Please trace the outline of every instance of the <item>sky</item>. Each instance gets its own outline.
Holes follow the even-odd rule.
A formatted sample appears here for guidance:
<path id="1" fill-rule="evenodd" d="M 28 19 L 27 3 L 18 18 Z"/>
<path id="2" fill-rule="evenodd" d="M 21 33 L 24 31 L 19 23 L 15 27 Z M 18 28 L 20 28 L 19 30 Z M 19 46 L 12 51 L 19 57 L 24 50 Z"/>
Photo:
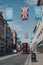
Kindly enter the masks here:
<path id="1" fill-rule="evenodd" d="M 37 0 L 4 0 L 0 0 L 0 9 L 3 9 L 5 11 L 6 8 L 12 8 L 13 10 L 13 20 L 12 21 L 8 21 L 8 23 L 11 29 L 16 31 L 18 36 L 21 40 L 23 42 L 28 42 L 30 45 L 30 41 L 33 36 L 33 30 L 36 24 L 35 15 L 34 9 L 34 5 L 38 4 L 37 3 Z M 29 8 L 28 13 L 28 17 L 29 15 L 28 20 L 26 20 L 22 21 L 21 16 L 21 7 L 28 7 Z M 25 39 L 25 33 L 27 33 L 28 31 L 28 34 L 29 38 L 27 39 Z M 33 3 L 31 2 L 33 1 Z M 4 13 L 5 13 L 5 12 L 4 11 Z M 10 13 L 10 15 L 11 15 L 11 14 Z"/>

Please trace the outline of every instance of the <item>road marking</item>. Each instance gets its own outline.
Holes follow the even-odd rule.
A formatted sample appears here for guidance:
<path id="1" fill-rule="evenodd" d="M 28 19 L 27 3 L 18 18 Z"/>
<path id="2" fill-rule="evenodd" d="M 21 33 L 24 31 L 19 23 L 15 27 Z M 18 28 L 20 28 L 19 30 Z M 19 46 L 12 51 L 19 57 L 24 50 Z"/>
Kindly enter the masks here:
<path id="1" fill-rule="evenodd" d="M 23 65 L 28 65 L 29 61 L 29 54 L 28 57 L 26 60 L 25 64 Z"/>
<path id="2" fill-rule="evenodd" d="M 0 60 L 2 60 L 15 56 L 19 55 L 21 53 L 17 53 L 19 54 L 15 54 L 6 56 L 0 58 Z"/>
<path id="3" fill-rule="evenodd" d="M 33 63 L 31 61 L 31 53 L 26 60 L 25 64 L 23 65 L 33 65 Z"/>
<path id="4" fill-rule="evenodd" d="M 32 65 L 31 60 L 31 53 L 30 55 L 29 64 L 27 65 Z"/>

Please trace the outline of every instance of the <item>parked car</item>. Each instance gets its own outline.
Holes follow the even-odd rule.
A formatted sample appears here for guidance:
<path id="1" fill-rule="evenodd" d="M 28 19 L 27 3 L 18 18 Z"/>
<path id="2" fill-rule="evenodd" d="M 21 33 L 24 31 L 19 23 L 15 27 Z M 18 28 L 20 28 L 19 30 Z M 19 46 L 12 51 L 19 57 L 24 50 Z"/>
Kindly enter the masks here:
<path id="1" fill-rule="evenodd" d="M 11 52 L 13 53 L 17 53 L 17 50 L 15 49 Z"/>

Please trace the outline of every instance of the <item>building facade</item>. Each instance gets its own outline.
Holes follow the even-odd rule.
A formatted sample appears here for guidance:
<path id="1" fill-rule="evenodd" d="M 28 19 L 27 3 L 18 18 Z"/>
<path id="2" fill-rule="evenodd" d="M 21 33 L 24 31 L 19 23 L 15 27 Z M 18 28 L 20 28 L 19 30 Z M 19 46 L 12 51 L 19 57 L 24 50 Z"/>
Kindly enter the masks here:
<path id="1" fill-rule="evenodd" d="M 6 29 L 6 50 L 8 53 L 12 52 L 13 48 L 13 41 L 12 34 L 11 30 L 9 26 L 7 26 Z"/>
<path id="2" fill-rule="evenodd" d="M 7 23 L 1 15 L 0 16 L 0 51 L 5 51 L 6 41 L 6 27 L 8 24 Z"/>
<path id="3" fill-rule="evenodd" d="M 32 49 L 33 50 L 43 53 L 43 22 L 39 21 L 35 27 L 33 31 L 34 33 L 34 38 L 33 38 L 31 47 Z"/>
<path id="4" fill-rule="evenodd" d="M 7 22 L 0 13 L 0 52 L 8 52 L 8 54 L 11 50 L 12 52 L 12 46 L 13 42 L 12 33 L 10 27 L 9 27 Z"/>
<path id="5" fill-rule="evenodd" d="M 17 49 L 17 35 L 16 31 L 13 31 L 12 29 L 12 33 L 13 41 L 13 48 L 16 49 Z"/>

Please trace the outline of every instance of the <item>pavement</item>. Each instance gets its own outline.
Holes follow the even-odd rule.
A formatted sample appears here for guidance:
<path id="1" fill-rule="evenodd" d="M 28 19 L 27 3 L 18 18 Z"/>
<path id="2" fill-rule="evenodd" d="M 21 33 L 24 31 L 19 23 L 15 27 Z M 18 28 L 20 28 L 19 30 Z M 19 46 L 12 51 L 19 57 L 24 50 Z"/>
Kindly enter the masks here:
<path id="1" fill-rule="evenodd" d="M 37 54 L 37 62 L 34 62 L 33 65 L 43 65 L 43 54 Z"/>
<path id="2" fill-rule="evenodd" d="M 31 56 L 30 54 L 30 58 L 28 58 L 29 60 L 29 61 L 27 65 L 43 65 L 43 54 L 39 53 L 41 54 L 37 54 L 36 56 L 37 60 L 36 62 L 31 62 Z"/>

